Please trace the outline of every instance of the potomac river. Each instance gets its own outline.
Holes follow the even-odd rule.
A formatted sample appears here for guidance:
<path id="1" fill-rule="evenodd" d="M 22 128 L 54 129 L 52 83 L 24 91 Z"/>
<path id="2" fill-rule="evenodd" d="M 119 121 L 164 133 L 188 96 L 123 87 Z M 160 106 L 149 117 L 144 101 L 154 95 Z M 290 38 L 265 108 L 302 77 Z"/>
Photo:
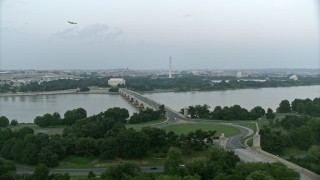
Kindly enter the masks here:
<path id="1" fill-rule="evenodd" d="M 201 104 L 207 104 L 212 108 L 218 105 L 223 106 L 231 106 L 237 104 L 249 110 L 258 105 L 266 109 L 270 107 L 274 110 L 277 108 L 281 100 L 288 99 L 290 102 L 297 98 L 303 99 L 308 98 L 312 99 L 320 96 L 320 85 L 315 86 L 306 86 L 294 87 L 274 88 L 246 89 L 219 91 L 193 92 L 176 92 L 154 93 L 145 93 L 144 95 L 168 106 L 176 110 L 179 110 L 185 106 Z M 62 117 L 66 110 L 74 109 L 80 107 L 81 107 L 87 110 L 88 115 L 96 114 L 112 107 L 122 107 L 128 109 L 131 114 L 138 111 L 131 105 L 118 95 L 104 94 L 60 94 L 58 95 L 48 95 L 26 96 L 16 96 L 0 97 L 0 116 L 6 116 L 10 119 L 16 119 L 20 122 L 33 122 L 35 117 L 47 113 L 59 112 Z"/>

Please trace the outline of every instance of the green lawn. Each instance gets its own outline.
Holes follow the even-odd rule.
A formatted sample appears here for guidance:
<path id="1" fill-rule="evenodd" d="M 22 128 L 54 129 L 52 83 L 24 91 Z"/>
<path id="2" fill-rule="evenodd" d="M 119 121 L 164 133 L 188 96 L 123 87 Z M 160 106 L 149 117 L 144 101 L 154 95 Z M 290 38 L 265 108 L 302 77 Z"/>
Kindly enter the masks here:
<path id="1" fill-rule="evenodd" d="M 217 131 L 217 135 L 219 135 L 223 132 L 225 136 L 232 136 L 240 133 L 241 132 L 237 129 L 229 126 L 217 124 L 218 125 L 208 124 L 180 124 L 178 125 L 169 125 L 163 128 L 167 131 L 167 132 L 172 131 L 178 134 L 186 134 L 192 131 L 195 131 L 199 129 L 206 131 L 211 130 L 215 130 Z"/>
<path id="2" fill-rule="evenodd" d="M 61 125 L 61 126 L 48 127 L 44 128 L 40 127 L 37 125 L 33 123 L 21 123 L 16 126 L 10 126 L 10 127 L 12 130 L 16 130 L 20 129 L 24 127 L 29 127 L 33 129 L 34 129 L 35 133 L 36 134 L 41 132 L 44 133 L 51 135 L 52 134 L 60 134 L 62 133 L 64 128 L 68 126 Z"/>
<path id="3" fill-rule="evenodd" d="M 134 124 L 126 124 L 126 128 L 132 128 L 136 130 L 140 130 L 142 127 L 149 126 L 156 124 L 161 123 L 167 120 L 165 119 L 161 119 L 159 120 L 155 120 L 144 123 Z"/>

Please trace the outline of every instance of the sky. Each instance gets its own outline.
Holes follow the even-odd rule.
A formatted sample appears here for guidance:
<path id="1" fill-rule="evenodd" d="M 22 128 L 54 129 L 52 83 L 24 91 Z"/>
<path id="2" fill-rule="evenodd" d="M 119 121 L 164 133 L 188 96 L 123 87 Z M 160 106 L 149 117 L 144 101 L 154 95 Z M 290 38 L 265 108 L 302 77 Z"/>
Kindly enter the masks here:
<path id="1" fill-rule="evenodd" d="M 311 68 L 316 69 L 320 67 L 320 5 L 319 0 L 177 0 L 43 0 L 0 0 L 0 70 L 29 69 L 49 70 L 54 69 L 114 69 L 118 68 L 141 69 L 167 69 L 169 65 L 169 57 L 172 56 L 173 69 L 253 69 L 276 68 Z M 68 21 L 78 22 L 70 25 Z"/>

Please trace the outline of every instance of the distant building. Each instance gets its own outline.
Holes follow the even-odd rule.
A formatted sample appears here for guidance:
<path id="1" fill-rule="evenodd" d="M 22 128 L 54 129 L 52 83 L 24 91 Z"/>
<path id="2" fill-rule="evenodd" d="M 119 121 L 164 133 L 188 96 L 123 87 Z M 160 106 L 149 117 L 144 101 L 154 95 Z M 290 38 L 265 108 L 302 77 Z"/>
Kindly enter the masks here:
<path id="1" fill-rule="evenodd" d="M 110 78 L 112 79 L 108 80 L 108 84 L 113 87 L 116 87 L 118 85 L 125 85 L 125 80 L 122 78 Z"/>
<path id="2" fill-rule="evenodd" d="M 242 78 L 242 73 L 241 72 L 237 72 L 236 77 L 238 78 Z"/>
<path id="3" fill-rule="evenodd" d="M 297 81 L 295 80 L 298 80 L 298 76 L 297 75 L 293 75 L 289 77 L 289 79 Z"/>

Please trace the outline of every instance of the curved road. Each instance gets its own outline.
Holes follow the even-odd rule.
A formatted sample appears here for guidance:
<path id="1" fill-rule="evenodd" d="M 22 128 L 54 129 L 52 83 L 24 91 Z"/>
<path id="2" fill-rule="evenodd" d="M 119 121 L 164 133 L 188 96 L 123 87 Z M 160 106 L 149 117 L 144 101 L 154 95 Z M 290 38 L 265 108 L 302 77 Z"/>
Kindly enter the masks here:
<path id="1" fill-rule="evenodd" d="M 206 121 L 207 120 L 198 120 L 185 118 L 181 114 L 174 110 L 168 107 L 164 107 L 166 108 L 166 116 L 168 120 L 162 123 L 157 123 L 156 127 L 163 127 L 169 124 L 180 124 L 184 123 L 205 124 L 221 124 L 234 127 L 240 130 L 240 134 L 233 136 L 228 138 L 227 145 L 227 149 L 233 150 L 238 149 L 243 147 L 240 140 L 244 137 L 250 136 L 253 132 L 251 129 L 230 123 Z M 87 175 L 91 171 L 96 174 L 100 174 L 105 171 L 105 168 L 94 168 L 92 169 L 50 169 L 50 173 L 68 173 L 71 175 Z M 134 96 L 140 100 L 154 108 L 156 111 L 161 104 L 140 94 L 130 90 L 126 89 L 122 89 L 120 90 Z M 143 172 L 164 172 L 164 168 L 161 166 L 151 166 L 147 167 L 140 167 Z M 34 168 L 22 166 L 17 166 L 17 173 L 22 174 L 30 174 L 34 172 Z"/>
<path id="2" fill-rule="evenodd" d="M 159 127 L 163 127 L 168 125 L 169 124 L 193 123 L 198 124 L 204 124 L 202 123 L 211 124 L 221 124 L 229 126 L 231 126 L 240 130 L 239 134 L 228 138 L 227 145 L 227 149 L 236 149 L 243 148 L 244 146 L 241 142 L 241 138 L 249 136 L 253 134 L 253 132 L 251 129 L 241 126 L 230 123 L 226 123 L 213 121 L 199 120 L 191 119 L 183 117 L 181 114 L 170 108 L 165 106 L 166 110 L 166 115 L 168 119 L 168 121 L 161 123 L 160 123 L 155 126 Z M 149 105 L 155 109 L 157 110 L 160 105 L 162 105 L 162 104 L 146 97 L 136 92 L 126 89 L 121 89 L 121 91 L 125 92 L 133 96 L 134 96 L 141 101 Z"/>

